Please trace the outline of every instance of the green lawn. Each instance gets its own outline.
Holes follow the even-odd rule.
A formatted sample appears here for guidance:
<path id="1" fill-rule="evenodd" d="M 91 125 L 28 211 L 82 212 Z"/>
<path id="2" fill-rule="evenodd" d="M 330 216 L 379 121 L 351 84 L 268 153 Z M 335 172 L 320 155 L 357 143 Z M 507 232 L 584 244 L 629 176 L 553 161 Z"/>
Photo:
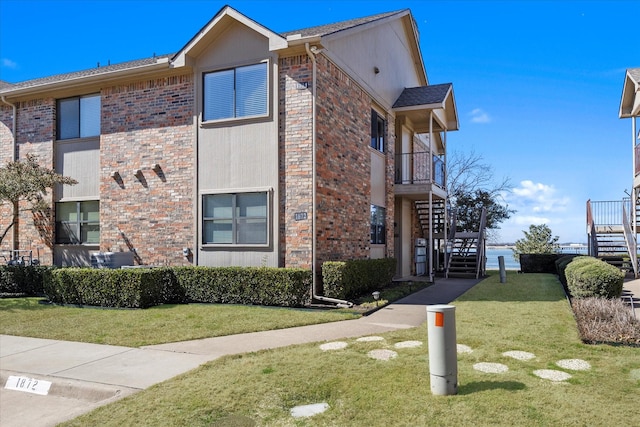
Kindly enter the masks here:
<path id="1" fill-rule="evenodd" d="M 640 393 L 640 349 L 602 345 L 593 346 L 580 343 L 573 317 L 560 285 L 554 275 L 509 273 L 507 284 L 500 284 L 497 274 L 493 274 L 455 302 L 458 343 L 469 346 L 474 352 L 458 354 L 459 393 L 454 396 L 433 396 L 430 391 L 426 326 L 383 334 L 384 341 L 364 342 L 348 339 L 346 349 L 322 352 L 318 344 L 303 345 L 218 359 L 188 373 L 86 414 L 64 425 L 214 426 L 245 425 L 280 426 L 400 426 L 452 425 L 556 426 L 632 425 L 638 422 L 637 406 Z M 291 407 L 322 402 L 330 404 L 326 412 L 307 419 L 293 419 L 290 414 Z M 557 370 L 570 373 L 573 377 L 560 383 L 534 376 L 535 370 Z M 572 371 L 557 367 L 556 362 L 565 359 L 579 359 L 590 363 L 590 370 Z M 486 373 L 473 368 L 480 362 L 499 363 L 509 368 L 505 373 Z M 375 348 L 397 351 L 397 358 L 386 361 L 372 359 L 366 354 Z M 507 351 L 521 351 L 535 354 L 533 360 L 519 360 L 502 355 Z M 396 348 L 395 343 L 420 340 L 421 347 Z"/>
<path id="2" fill-rule="evenodd" d="M 156 344 L 235 334 L 284 328 L 356 318 L 359 314 L 344 310 L 316 310 L 260 307 L 256 306 L 196 304 L 182 305 L 165 305 L 144 309 L 116 309 L 67 307 L 41 303 L 39 298 L 0 299 L 0 334 L 13 335 L 135 347 Z"/>

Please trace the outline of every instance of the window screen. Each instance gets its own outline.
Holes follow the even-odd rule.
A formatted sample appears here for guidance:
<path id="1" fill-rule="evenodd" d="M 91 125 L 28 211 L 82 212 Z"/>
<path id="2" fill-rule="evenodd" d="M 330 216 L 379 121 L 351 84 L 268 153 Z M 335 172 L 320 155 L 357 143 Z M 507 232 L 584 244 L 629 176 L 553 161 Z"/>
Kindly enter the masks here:
<path id="1" fill-rule="evenodd" d="M 258 116 L 267 114 L 268 87 L 267 82 L 267 62 L 226 70 L 218 71 L 204 74 L 204 104 L 203 121 Z"/>

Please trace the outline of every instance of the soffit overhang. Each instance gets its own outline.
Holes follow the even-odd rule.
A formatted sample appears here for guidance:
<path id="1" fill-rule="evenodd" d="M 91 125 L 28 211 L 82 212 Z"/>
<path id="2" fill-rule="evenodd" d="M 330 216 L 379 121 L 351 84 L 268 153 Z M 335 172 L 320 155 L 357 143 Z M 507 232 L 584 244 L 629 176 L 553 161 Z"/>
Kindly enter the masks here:
<path id="1" fill-rule="evenodd" d="M 619 118 L 625 118 L 636 117 L 640 116 L 640 68 L 636 68 L 634 69 L 628 69 L 626 73 L 619 112 Z"/>
<path id="2" fill-rule="evenodd" d="M 76 72 L 37 79 L 11 85 L 0 89 L 0 96 L 10 102 L 16 102 L 37 96 L 41 97 L 50 96 L 55 97 L 66 96 L 71 94 L 86 93 L 97 90 L 108 85 L 122 82 L 133 78 L 137 79 L 141 77 L 158 77 L 177 74 L 169 68 L 169 57 L 158 57 L 143 61 L 135 61 Z"/>

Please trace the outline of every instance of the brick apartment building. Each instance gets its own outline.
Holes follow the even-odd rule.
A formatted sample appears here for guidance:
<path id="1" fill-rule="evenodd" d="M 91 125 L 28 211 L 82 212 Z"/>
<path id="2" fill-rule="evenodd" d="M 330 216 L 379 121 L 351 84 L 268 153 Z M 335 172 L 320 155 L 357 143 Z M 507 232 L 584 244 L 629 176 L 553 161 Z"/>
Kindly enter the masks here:
<path id="1" fill-rule="evenodd" d="M 44 264 L 88 265 L 93 251 L 132 253 L 135 264 L 168 265 L 318 267 L 326 260 L 397 257 L 399 277 L 416 274 L 414 243 L 420 237 L 436 250 L 447 232 L 434 226 L 445 213 L 444 163 L 447 132 L 459 129 L 452 84 L 428 85 L 415 21 L 409 9 L 279 34 L 227 6 L 221 9 L 178 53 L 0 86 L 0 165 L 35 153 L 42 164 L 77 180 L 79 184 L 56 189 L 49 197 L 52 209 L 34 219 L 32 213 L 22 213 L 17 231 L 3 241 L 1 250 L 33 250 Z M 0 206 L 3 224 L 10 217 L 11 207 Z M 437 255 L 428 255 L 429 272 L 438 264 Z"/>

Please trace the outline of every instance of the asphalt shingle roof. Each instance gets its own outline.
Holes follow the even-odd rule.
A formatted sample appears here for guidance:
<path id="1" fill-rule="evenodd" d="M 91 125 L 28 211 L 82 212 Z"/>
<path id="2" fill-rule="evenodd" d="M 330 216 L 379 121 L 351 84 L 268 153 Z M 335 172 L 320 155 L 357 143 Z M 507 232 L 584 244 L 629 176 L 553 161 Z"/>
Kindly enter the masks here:
<path id="1" fill-rule="evenodd" d="M 628 72 L 631 77 L 636 83 L 640 83 L 640 68 L 634 68 L 632 69 L 628 69 Z"/>
<path id="2" fill-rule="evenodd" d="M 139 67 L 156 63 L 159 59 L 167 57 L 170 55 L 163 55 L 154 57 L 124 62 L 111 65 L 92 68 L 79 71 L 55 75 L 29 80 L 14 84 L 9 84 L 6 86 L 0 86 L 0 92 L 7 89 L 9 90 L 22 89 L 45 84 L 58 82 L 88 76 L 102 74 L 115 71 Z"/>
<path id="3" fill-rule="evenodd" d="M 392 12 L 383 13 L 366 17 L 343 21 L 335 23 L 317 26 L 306 28 L 294 31 L 289 31 L 279 34 L 284 37 L 296 34 L 300 34 L 302 37 L 317 36 L 324 36 L 372 22 L 406 11 L 406 9 Z"/>
<path id="4" fill-rule="evenodd" d="M 13 84 L 6 82 L 0 83 L 0 93 L 7 91 L 23 89 L 46 84 L 55 83 L 116 71 L 129 69 L 153 64 L 162 58 L 171 58 L 174 54 L 169 55 L 155 56 L 151 58 L 140 59 L 111 65 L 92 68 L 79 71 L 49 76 L 25 81 Z M 318 35 L 323 36 L 327 35 L 372 22 L 406 11 L 403 10 L 379 14 L 371 16 L 318 26 L 283 33 L 279 34 L 284 37 L 295 34 L 299 34 L 303 37 Z"/>
<path id="5" fill-rule="evenodd" d="M 452 86 L 451 82 L 450 83 L 440 84 L 428 86 L 423 86 L 411 88 L 405 88 L 393 105 L 393 108 L 398 108 L 411 106 L 435 104 L 444 102 L 447 94 Z"/>

